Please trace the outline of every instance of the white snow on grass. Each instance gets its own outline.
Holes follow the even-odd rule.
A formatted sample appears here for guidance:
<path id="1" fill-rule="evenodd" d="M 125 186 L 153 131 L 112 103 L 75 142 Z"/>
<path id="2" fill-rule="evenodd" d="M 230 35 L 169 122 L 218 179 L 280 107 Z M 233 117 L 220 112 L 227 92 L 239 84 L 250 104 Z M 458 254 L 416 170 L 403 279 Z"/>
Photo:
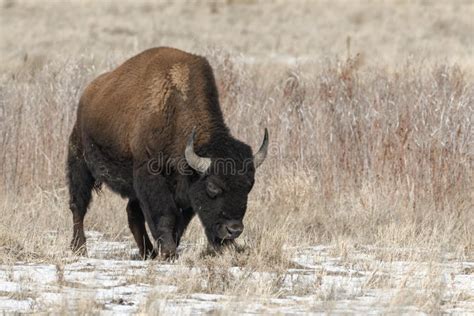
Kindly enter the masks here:
<path id="1" fill-rule="evenodd" d="M 293 262 L 295 266 L 284 273 L 248 271 L 245 267 L 232 267 L 226 272 L 234 279 L 250 284 L 271 284 L 278 281 L 279 292 L 268 296 L 250 295 L 243 297 L 231 295 L 200 293 L 182 293 L 174 284 L 167 284 L 171 277 L 186 283 L 192 278 L 199 278 L 206 273 L 206 268 L 190 267 L 177 263 L 131 260 L 137 254 L 131 242 L 108 241 L 99 232 L 88 232 L 88 257 L 70 259 L 58 264 L 38 264 L 19 262 L 12 265 L 0 265 L 0 312 L 44 312 L 101 310 L 104 314 L 129 314 L 151 311 L 156 313 L 188 315 L 223 311 L 244 314 L 301 314 L 326 312 L 370 314 L 377 313 L 411 313 L 430 312 L 429 307 L 420 309 L 420 301 L 429 300 L 429 294 L 441 297 L 441 311 L 456 314 L 474 313 L 474 262 L 463 262 L 446 259 L 441 263 L 378 260 L 362 250 L 351 251 L 351 260 L 333 255 L 334 249 L 329 246 L 316 246 L 297 249 Z"/>

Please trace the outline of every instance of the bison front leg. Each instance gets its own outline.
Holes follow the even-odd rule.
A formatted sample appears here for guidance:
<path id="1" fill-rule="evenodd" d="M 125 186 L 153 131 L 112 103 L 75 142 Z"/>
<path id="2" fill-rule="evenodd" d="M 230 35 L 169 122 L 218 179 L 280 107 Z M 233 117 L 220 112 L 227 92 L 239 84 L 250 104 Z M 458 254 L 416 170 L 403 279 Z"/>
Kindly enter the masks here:
<path id="1" fill-rule="evenodd" d="M 150 259 L 156 258 L 156 254 L 153 248 L 153 245 L 150 240 L 146 231 L 145 224 L 145 219 L 141 208 L 138 200 L 134 200 L 130 199 L 127 205 L 127 211 L 129 227 L 133 235 L 139 249 L 139 252 L 142 259 L 152 258 Z"/>
<path id="2" fill-rule="evenodd" d="M 157 252 L 166 258 L 173 257 L 176 253 L 177 244 L 173 237 L 179 213 L 174 201 L 173 196 L 168 187 L 165 178 L 161 175 L 155 175 L 150 173 L 146 165 L 134 170 L 134 188 L 146 221 L 150 229 L 152 235 L 157 244 Z"/>
<path id="3" fill-rule="evenodd" d="M 195 215 L 195 214 L 192 208 L 186 208 L 181 211 L 181 215 L 178 219 L 177 223 L 175 227 L 175 233 L 174 231 L 175 240 L 178 247 L 182 236 L 186 230 L 189 224 Z"/>

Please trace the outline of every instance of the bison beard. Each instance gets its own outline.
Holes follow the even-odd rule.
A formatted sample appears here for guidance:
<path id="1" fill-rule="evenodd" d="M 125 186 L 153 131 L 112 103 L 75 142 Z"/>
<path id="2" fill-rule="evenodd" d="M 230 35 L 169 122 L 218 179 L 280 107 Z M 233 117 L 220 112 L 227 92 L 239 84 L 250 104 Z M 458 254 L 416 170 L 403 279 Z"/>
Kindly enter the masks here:
<path id="1" fill-rule="evenodd" d="M 75 253 L 86 254 L 83 220 L 92 197 L 91 191 L 102 183 L 121 196 L 129 199 L 127 206 L 128 224 L 143 258 L 154 257 L 159 253 L 165 257 L 173 256 L 183 233 L 196 213 L 204 227 L 210 245 L 215 248 L 232 241 L 242 233 L 248 195 L 254 183 L 255 170 L 265 159 L 268 146 L 268 134 L 265 128 L 264 142 L 255 156 L 248 145 L 232 137 L 223 119 L 212 69 L 205 58 L 170 48 L 153 48 L 133 57 L 112 71 L 101 75 L 88 85 L 79 102 L 76 122 L 69 140 L 67 170 L 70 198 L 70 207 L 73 217 L 73 236 L 71 247 Z M 145 226 L 146 221 L 156 246 L 149 239 Z M 150 161 L 154 162 L 154 168 L 150 171 Z M 230 162 L 230 167 L 222 161 Z"/>

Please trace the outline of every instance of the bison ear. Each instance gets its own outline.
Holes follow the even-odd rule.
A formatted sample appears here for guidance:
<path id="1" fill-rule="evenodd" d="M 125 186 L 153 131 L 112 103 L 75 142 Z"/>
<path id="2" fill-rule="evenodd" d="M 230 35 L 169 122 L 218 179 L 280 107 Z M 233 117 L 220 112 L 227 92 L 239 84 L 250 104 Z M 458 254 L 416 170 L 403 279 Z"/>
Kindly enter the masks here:
<path id="1" fill-rule="evenodd" d="M 268 131 L 266 127 L 265 129 L 263 142 L 258 152 L 254 155 L 253 160 L 253 161 L 255 168 L 258 168 L 263 162 L 266 158 L 268 149 Z"/>
<path id="2" fill-rule="evenodd" d="M 209 168 L 211 164 L 211 158 L 203 157 L 198 156 L 195 152 L 194 150 L 195 128 L 193 128 L 193 130 L 191 134 L 188 139 L 187 144 L 185 151 L 185 159 L 189 166 L 198 172 L 202 174 L 206 173 Z"/>

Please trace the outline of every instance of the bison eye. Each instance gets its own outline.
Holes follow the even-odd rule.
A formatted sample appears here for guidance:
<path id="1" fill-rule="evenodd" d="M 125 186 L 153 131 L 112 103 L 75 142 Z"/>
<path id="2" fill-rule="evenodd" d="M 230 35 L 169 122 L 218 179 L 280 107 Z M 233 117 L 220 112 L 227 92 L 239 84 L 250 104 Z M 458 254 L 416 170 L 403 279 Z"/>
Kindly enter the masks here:
<path id="1" fill-rule="evenodd" d="M 208 182 L 207 187 L 207 194 L 208 194 L 210 198 L 214 198 L 222 192 L 222 190 L 213 183 L 212 182 Z"/>
<path id="2" fill-rule="evenodd" d="M 226 219 L 229 220 L 232 218 L 226 213 L 224 212 L 221 212 L 221 216 Z"/>

